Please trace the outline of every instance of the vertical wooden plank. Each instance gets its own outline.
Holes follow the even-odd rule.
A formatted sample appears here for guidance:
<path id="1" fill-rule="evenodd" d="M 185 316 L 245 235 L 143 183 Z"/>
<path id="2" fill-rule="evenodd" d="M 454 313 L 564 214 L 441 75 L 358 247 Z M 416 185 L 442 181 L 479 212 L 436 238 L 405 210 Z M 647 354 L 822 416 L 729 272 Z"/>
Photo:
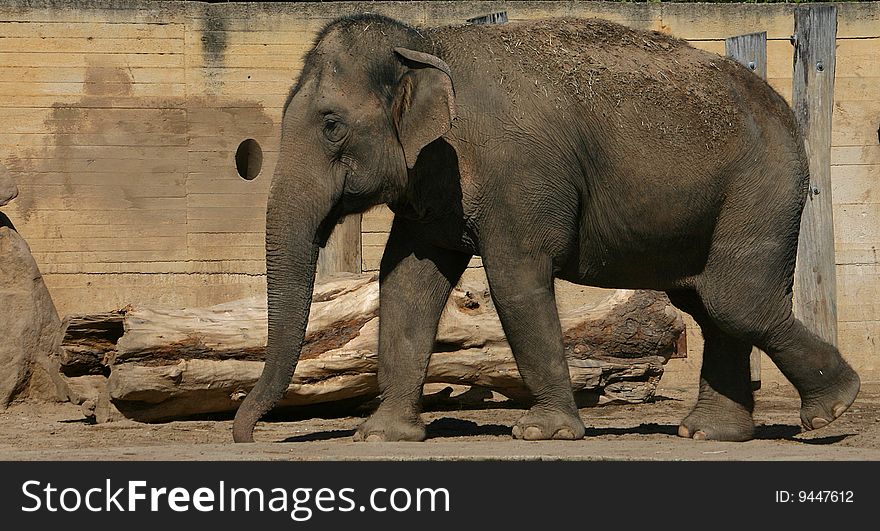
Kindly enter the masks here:
<path id="1" fill-rule="evenodd" d="M 317 271 L 318 276 L 347 272 L 358 273 L 362 272 L 361 243 L 361 214 L 352 214 L 344 218 L 341 223 L 336 226 L 325 248 L 321 249 L 318 260 Z"/>
<path id="2" fill-rule="evenodd" d="M 726 38 L 725 43 L 725 52 L 727 56 L 742 64 L 748 68 L 761 78 L 766 80 L 767 72 L 767 36 L 766 32 L 760 32 Z"/>
<path id="3" fill-rule="evenodd" d="M 471 24 L 480 24 L 484 25 L 501 24 L 506 24 L 508 21 L 508 16 L 506 11 L 502 11 L 471 18 L 466 21 Z"/>
<path id="4" fill-rule="evenodd" d="M 830 343 L 837 345 L 836 282 L 830 168 L 831 135 L 836 53 L 837 9 L 832 5 L 798 6 L 795 12 L 795 40 L 793 90 L 793 109 L 804 136 L 810 169 L 810 189 L 802 219 L 795 277 L 794 307 L 796 316 L 811 330 Z"/>
<path id="5" fill-rule="evenodd" d="M 727 38 L 725 42 L 725 51 L 726 55 L 748 68 L 761 78 L 766 80 L 767 72 L 767 32 L 760 32 Z M 754 346 L 750 355 L 750 374 L 753 391 L 761 388 L 761 351 Z"/>

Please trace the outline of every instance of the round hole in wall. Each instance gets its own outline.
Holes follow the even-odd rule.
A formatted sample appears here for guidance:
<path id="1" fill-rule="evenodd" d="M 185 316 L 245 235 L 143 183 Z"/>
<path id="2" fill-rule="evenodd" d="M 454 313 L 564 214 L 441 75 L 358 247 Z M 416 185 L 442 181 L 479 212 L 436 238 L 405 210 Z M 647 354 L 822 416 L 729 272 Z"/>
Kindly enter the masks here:
<path id="1" fill-rule="evenodd" d="M 260 174 L 263 158 L 261 147 L 256 140 L 249 138 L 240 143 L 235 155 L 235 162 L 237 171 L 240 177 L 246 180 L 253 180 Z"/>

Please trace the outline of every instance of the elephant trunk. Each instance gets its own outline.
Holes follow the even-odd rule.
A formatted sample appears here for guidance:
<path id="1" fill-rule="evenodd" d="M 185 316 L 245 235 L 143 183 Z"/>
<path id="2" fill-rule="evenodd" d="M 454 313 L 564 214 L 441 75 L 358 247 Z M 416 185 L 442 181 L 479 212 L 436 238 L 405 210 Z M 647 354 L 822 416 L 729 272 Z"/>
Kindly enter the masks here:
<path id="1" fill-rule="evenodd" d="M 267 291 L 268 299 L 268 336 L 265 365 L 259 381 L 243 402 L 236 413 L 233 426 L 234 442 L 253 442 L 253 431 L 258 420 L 280 400 L 289 386 L 300 355 L 305 336 L 311 304 L 319 246 L 324 242 L 335 224 L 334 199 L 328 196 L 327 201 L 314 201 L 314 195 L 284 193 L 285 184 L 273 182 L 267 209 L 266 240 Z"/>

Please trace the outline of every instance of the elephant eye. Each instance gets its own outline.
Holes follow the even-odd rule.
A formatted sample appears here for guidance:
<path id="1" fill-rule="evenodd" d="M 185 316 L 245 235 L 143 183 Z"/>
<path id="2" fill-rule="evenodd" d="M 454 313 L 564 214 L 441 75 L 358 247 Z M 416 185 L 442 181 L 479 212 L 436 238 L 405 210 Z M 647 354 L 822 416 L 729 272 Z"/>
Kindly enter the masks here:
<path id="1" fill-rule="evenodd" d="M 333 143 L 337 143 L 345 138 L 347 131 L 347 127 L 344 123 L 340 121 L 338 117 L 333 115 L 328 115 L 324 117 L 323 126 L 323 134 L 327 140 Z"/>

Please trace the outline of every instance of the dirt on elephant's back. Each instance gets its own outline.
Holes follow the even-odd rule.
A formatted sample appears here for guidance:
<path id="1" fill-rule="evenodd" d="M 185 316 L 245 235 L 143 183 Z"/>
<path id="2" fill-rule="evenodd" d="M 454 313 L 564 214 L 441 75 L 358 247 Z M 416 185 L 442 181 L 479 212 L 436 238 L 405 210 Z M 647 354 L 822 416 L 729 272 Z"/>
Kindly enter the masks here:
<path id="1" fill-rule="evenodd" d="M 622 123 L 632 123 L 635 116 L 642 128 L 671 137 L 720 139 L 741 126 L 741 105 L 737 103 L 731 85 L 747 79 L 742 74 L 752 74 L 728 59 L 692 47 L 684 41 L 658 32 L 639 31 L 601 19 L 553 19 L 494 26 L 462 26 L 436 29 L 435 35 L 449 55 L 466 64 L 470 61 L 476 72 L 487 75 L 486 83 L 495 83 L 512 98 L 532 97 L 554 99 L 561 108 L 575 100 L 612 118 L 619 116 Z M 468 54 L 459 48 L 480 51 Z"/>

